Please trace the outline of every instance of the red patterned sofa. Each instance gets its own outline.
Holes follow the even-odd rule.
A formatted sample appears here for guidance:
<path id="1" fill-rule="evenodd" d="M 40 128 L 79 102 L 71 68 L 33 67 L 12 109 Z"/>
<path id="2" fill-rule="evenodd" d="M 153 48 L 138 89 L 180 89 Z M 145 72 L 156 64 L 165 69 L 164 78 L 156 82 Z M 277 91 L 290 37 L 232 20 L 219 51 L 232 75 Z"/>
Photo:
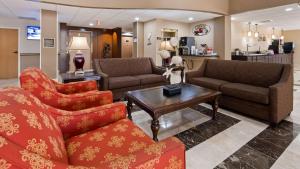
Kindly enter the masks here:
<path id="1" fill-rule="evenodd" d="M 97 108 L 84 110 L 94 112 L 82 115 L 81 112 L 72 113 L 67 111 L 61 111 L 43 104 L 35 97 L 28 92 L 18 88 L 4 89 L 0 91 L 0 169 L 10 168 L 57 169 L 93 169 L 95 168 L 108 169 L 180 169 L 185 168 L 185 149 L 183 144 L 175 138 L 170 138 L 157 143 L 153 141 L 129 120 L 125 119 L 126 113 L 125 105 L 121 103 L 106 105 L 98 110 Z M 88 130 L 84 133 L 64 140 L 63 136 L 73 134 L 78 130 L 82 133 L 82 129 Z"/>
<path id="2" fill-rule="evenodd" d="M 109 91 L 97 91 L 97 85 L 96 81 L 74 82 L 75 83 L 61 84 L 48 78 L 40 69 L 34 68 L 27 68 L 21 73 L 20 78 L 20 83 L 22 88 L 29 91 L 34 95 L 39 98 L 42 102 L 53 107 L 65 110 L 79 110 L 92 107 L 108 104 L 112 103 L 113 99 L 112 93 Z"/>

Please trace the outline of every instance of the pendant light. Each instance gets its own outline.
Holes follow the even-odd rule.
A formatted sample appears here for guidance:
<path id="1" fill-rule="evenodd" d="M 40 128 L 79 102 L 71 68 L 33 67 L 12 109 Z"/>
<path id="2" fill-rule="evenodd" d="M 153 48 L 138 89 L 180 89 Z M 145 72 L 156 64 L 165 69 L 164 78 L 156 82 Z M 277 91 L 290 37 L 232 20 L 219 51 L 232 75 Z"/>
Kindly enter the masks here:
<path id="1" fill-rule="evenodd" d="M 259 36 L 258 28 L 258 24 L 255 24 L 256 28 L 254 36 L 256 37 L 254 38 L 258 38 Z"/>
<path id="2" fill-rule="evenodd" d="M 248 23 L 249 26 L 248 31 L 247 35 L 248 33 L 248 37 L 251 37 L 252 36 L 251 27 L 251 22 Z"/>
<path id="3" fill-rule="evenodd" d="M 272 38 L 272 39 L 276 39 L 275 32 L 275 28 L 273 26 L 272 31 L 273 29 Z"/>
<path id="4" fill-rule="evenodd" d="M 280 39 L 283 40 L 284 40 L 284 35 L 283 34 L 284 30 L 282 28 L 281 32 L 281 36 Z"/>

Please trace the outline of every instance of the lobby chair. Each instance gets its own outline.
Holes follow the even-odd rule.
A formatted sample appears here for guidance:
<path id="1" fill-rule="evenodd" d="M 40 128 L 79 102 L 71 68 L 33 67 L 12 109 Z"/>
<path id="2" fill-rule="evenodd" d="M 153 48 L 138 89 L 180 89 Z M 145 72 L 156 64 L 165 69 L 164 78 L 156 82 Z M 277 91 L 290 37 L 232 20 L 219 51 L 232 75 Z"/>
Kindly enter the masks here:
<path id="1" fill-rule="evenodd" d="M 129 120 L 125 119 L 126 115 L 125 105 L 121 103 L 112 105 L 104 105 L 110 112 L 105 113 L 101 110 L 94 116 L 82 118 L 80 123 L 71 121 L 76 120 L 71 118 L 69 124 L 74 132 L 78 130 L 82 131 L 81 126 L 89 125 L 84 133 L 64 139 L 65 134 L 70 135 L 69 131 L 64 127 L 62 122 L 57 122 L 58 118 L 62 115 L 66 117 L 71 113 L 73 118 L 74 112 L 61 111 L 43 104 L 40 100 L 25 90 L 18 88 L 0 89 L 0 159 L 1 165 L 5 168 L 40 168 L 63 169 L 71 169 L 75 168 L 86 169 L 137 169 L 141 168 L 162 169 L 168 168 L 185 169 L 185 147 L 179 140 L 173 137 L 159 142 L 155 142 Z M 114 119 L 108 124 L 103 124 L 105 118 L 101 118 L 104 114 L 110 114 L 109 119 Z M 58 116 L 51 116 L 54 114 Z"/>
<path id="2" fill-rule="evenodd" d="M 21 73 L 20 78 L 20 83 L 22 88 L 30 92 L 37 97 L 44 103 L 51 106 L 59 109 L 68 110 L 79 110 L 109 104 L 113 102 L 113 97 L 111 91 L 97 91 L 97 85 L 96 81 L 90 81 L 78 82 L 66 84 L 61 84 L 51 79 L 44 73 L 40 69 L 36 68 L 27 68 Z"/>

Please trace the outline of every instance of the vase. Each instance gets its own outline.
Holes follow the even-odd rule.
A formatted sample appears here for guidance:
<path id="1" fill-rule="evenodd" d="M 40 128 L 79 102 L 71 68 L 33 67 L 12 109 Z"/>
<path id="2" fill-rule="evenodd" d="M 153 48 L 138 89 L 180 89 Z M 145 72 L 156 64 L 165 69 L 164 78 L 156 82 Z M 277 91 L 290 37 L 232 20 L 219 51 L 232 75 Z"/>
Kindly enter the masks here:
<path id="1" fill-rule="evenodd" d="M 83 70 L 84 62 L 85 64 L 85 59 L 83 55 L 84 54 L 79 54 L 77 53 L 73 59 L 73 62 L 75 66 L 76 71 L 82 71 Z"/>

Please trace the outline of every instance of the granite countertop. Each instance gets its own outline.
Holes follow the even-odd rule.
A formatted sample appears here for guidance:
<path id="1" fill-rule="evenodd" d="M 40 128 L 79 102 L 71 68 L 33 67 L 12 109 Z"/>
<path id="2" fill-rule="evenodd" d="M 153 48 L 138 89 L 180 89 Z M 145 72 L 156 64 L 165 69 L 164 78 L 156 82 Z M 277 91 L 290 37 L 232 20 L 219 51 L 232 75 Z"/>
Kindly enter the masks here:
<path id="1" fill-rule="evenodd" d="M 183 55 L 183 57 L 219 57 L 219 55 L 211 55 L 208 54 L 204 55 Z"/>

